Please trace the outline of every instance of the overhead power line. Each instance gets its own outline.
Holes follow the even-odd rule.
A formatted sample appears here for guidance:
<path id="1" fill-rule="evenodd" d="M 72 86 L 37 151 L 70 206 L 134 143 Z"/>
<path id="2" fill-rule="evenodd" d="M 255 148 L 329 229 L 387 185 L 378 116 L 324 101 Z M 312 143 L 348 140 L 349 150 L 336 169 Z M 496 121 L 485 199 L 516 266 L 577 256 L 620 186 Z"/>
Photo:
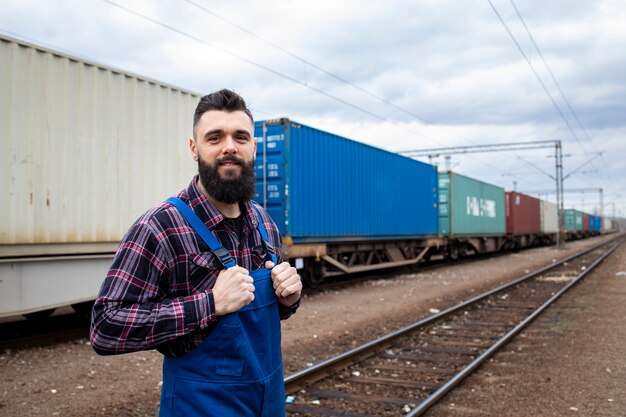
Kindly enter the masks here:
<path id="1" fill-rule="evenodd" d="M 315 92 L 359 111 L 382 121 L 399 127 L 413 134 L 424 137 L 424 135 L 398 123 L 363 108 L 359 106 L 313 86 L 283 73 L 261 64 L 227 49 L 219 46 L 167 24 L 121 5 L 110 0 L 101 0 L 106 3 L 119 8 L 138 17 L 148 21 L 208 46 L 216 49 L 224 53 L 284 79 L 307 88 Z M 237 24 L 220 17 L 224 21 L 260 39 L 257 35 Z M 187 2 L 217 17 L 218 15 L 204 8 L 193 2 L 189 1 Z M 265 41 L 284 51 L 299 59 L 303 59 L 289 52 L 285 49 L 269 41 Z M 426 123 L 436 126 L 435 124 L 412 113 L 413 116 L 418 118 Z M 329 74 L 332 74 L 316 65 L 314 67 Z M 356 88 L 362 89 L 346 80 L 343 80 Z M 491 165 L 481 161 L 485 165 L 495 168 Z M 392 103 L 388 102 L 389 105 L 396 106 Z M 341 78 L 335 75 L 335 78 Z"/>
<path id="2" fill-rule="evenodd" d="M 434 127 L 441 128 L 439 125 L 386 99 L 314 63 L 296 54 L 274 42 L 264 38 L 245 27 L 199 4 L 193 0 L 183 0 L 187 3 L 237 29 L 301 62 L 306 66 L 307 65 L 331 77 L 340 82 L 350 86 L 359 91 L 381 102 L 417 119 L 426 124 Z M 469 157 L 493 169 L 500 170 L 500 168 L 472 156 Z M 410 132 L 423 136 L 420 134 L 409 129 Z M 462 139 L 466 139 L 459 136 L 458 137 Z"/>
<path id="3" fill-rule="evenodd" d="M 588 139 L 591 140 L 580 120 L 571 105 L 560 85 L 546 60 L 541 50 L 537 44 L 526 23 L 518 9 L 515 4 L 514 0 L 510 0 L 511 3 L 515 11 L 535 49 L 538 53 L 544 64 L 547 70 L 560 93 L 568 108 L 574 117 L 577 123 Z"/>
<path id="4" fill-rule="evenodd" d="M 563 113 L 545 84 L 532 63 L 500 14 L 494 5 L 491 0 L 487 0 L 487 1 L 514 43 L 520 53 L 531 69 L 542 88 L 548 97 L 571 133 L 587 157 L 590 158 L 588 154 L 582 145 L 579 139 L 571 125 Z"/>
<path id="5" fill-rule="evenodd" d="M 235 58 L 294 83 L 307 88 L 317 93 L 363 113 L 387 123 L 397 126 L 413 134 L 424 137 L 422 133 L 416 131 L 357 105 L 306 83 L 267 66 L 258 63 L 248 58 L 212 43 L 165 23 L 116 3 L 110 0 L 103 0 L 104 2 L 121 9 L 138 17 L 151 22 L 164 28 L 220 51 Z M 438 125 L 425 119 L 420 116 L 390 102 L 345 79 L 334 74 L 308 61 L 270 41 L 265 40 L 249 30 L 214 13 L 190 0 L 184 0 L 188 3 L 208 13 L 262 41 L 267 43 L 314 68 L 371 96 L 426 123 L 435 127 L 439 127 Z M 493 165 L 474 157 L 469 156 L 484 165 L 500 172 L 504 172 L 501 168 Z"/>
<path id="6" fill-rule="evenodd" d="M 513 0 L 510 0 L 514 8 L 517 15 L 525 29 L 532 43 L 543 61 L 545 66 L 567 106 L 577 122 L 584 134 L 588 139 L 596 151 L 597 148 L 585 129 L 562 89 L 543 54 L 536 42 Z M 552 97 L 547 90 L 541 79 L 530 61 L 524 53 L 519 44 L 491 1 L 487 0 L 497 16 L 522 55 L 524 57 L 542 86 L 550 98 L 553 104 L 563 119 L 587 159 L 583 165 L 591 162 L 597 155 L 592 157 L 585 149 L 577 136 Z M 602 178 L 607 178 L 597 168 L 591 172 Z M 605 159 L 602 155 L 600 159 Z"/>
<path id="7" fill-rule="evenodd" d="M 561 95 L 569 110 L 575 119 L 578 125 L 584 134 L 596 151 L 598 150 L 593 141 L 582 124 L 577 114 L 574 110 L 550 67 L 541 50 L 530 31 L 524 19 L 515 4 L 514 0 L 510 0 L 511 3 L 517 15 L 528 35 L 528 36 L 543 62 L 549 74 Z"/>
<path id="8" fill-rule="evenodd" d="M 299 85 L 303 86 L 317 93 L 341 103 L 354 109 L 385 122 L 396 125 L 398 124 L 379 115 L 338 97 L 310 85 L 290 76 L 254 61 L 217 45 L 204 40 L 160 21 L 152 18 L 109 0 L 101 0 L 136 16 L 149 21 L 160 26 L 196 41 L 216 49 L 221 52 L 243 61 L 249 64 Z M 412 133 L 423 136 L 419 133 L 411 130 Z"/>
<path id="9" fill-rule="evenodd" d="M 431 125 L 435 125 L 435 123 L 428 120 L 374 93 L 308 60 L 271 41 L 264 38 L 244 27 L 212 11 L 192 0 L 184 0 L 185 2 L 222 21 L 273 47 L 278 50 L 300 61 L 305 65 L 307 65 L 331 77 L 340 82 L 350 86 L 367 95 L 379 101 L 419 120 L 424 123 Z"/>

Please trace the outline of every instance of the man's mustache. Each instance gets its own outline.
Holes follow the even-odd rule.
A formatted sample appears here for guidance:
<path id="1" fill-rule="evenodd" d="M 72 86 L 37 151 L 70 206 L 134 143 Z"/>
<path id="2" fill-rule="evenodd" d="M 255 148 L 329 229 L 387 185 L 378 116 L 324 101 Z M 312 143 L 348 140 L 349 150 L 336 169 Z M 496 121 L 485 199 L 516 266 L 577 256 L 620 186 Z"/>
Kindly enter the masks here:
<path id="1" fill-rule="evenodd" d="M 241 158 L 231 155 L 228 156 L 225 156 L 221 158 L 218 158 L 217 161 L 218 165 L 221 165 L 227 163 L 233 163 L 239 165 L 243 165 L 245 161 Z"/>

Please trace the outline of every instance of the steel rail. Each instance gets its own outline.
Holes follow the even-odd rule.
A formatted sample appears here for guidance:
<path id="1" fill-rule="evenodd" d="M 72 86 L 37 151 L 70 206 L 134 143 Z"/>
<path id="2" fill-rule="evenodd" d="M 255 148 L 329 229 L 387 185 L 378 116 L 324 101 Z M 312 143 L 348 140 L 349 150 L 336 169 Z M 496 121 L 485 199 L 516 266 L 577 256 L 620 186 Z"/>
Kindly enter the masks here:
<path id="1" fill-rule="evenodd" d="M 464 379 L 472 373 L 482 364 L 527 326 L 545 310 L 566 292 L 580 281 L 607 257 L 619 246 L 623 243 L 621 241 L 616 243 L 605 253 L 597 259 L 588 267 L 569 283 L 556 293 L 526 318 L 519 323 L 511 330 L 497 341 L 490 347 L 438 389 L 416 407 L 403 417 L 415 417 L 420 416 L 426 411 L 438 402 L 450 391 Z"/>
<path id="2" fill-rule="evenodd" d="M 388 334 L 363 344 L 333 357 L 327 359 L 314 365 L 291 374 L 284 378 L 285 394 L 295 393 L 305 383 L 321 379 L 338 369 L 344 368 L 354 362 L 372 354 L 371 351 L 376 348 L 381 347 L 395 339 L 442 318 L 501 291 L 546 272 L 574 259 L 584 255 L 623 237 L 619 235 L 614 238 L 577 253 L 527 274 L 511 282 L 502 285 L 440 312 L 408 325 Z"/>

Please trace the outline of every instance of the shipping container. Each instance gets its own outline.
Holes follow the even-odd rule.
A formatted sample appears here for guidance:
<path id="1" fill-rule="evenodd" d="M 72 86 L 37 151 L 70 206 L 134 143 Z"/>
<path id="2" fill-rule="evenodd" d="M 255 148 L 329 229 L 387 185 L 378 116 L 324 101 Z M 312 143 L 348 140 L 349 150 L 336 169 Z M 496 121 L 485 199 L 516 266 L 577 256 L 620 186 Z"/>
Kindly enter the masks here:
<path id="1" fill-rule="evenodd" d="M 256 161 L 257 191 L 255 199 L 266 208 L 278 226 L 282 235 L 295 243 L 342 241 L 358 241 L 436 236 L 438 228 L 437 189 L 437 171 L 433 166 L 282 118 L 273 120 L 255 122 L 255 136 L 257 140 L 257 157 Z"/>
<path id="2" fill-rule="evenodd" d="M 592 232 L 597 232 L 601 231 L 602 227 L 602 218 L 599 216 L 593 215 L 589 215 L 589 230 Z"/>
<path id="3" fill-rule="evenodd" d="M 505 193 L 503 188 L 489 184 L 452 172 L 439 173 L 439 218 L 440 234 L 450 237 L 463 236 L 485 236 L 502 235 L 506 234 L 505 213 Z"/>
<path id="4" fill-rule="evenodd" d="M 563 225 L 562 229 L 566 232 L 579 231 L 583 231 L 583 213 L 577 210 L 573 209 L 565 209 L 563 212 Z"/>
<path id="5" fill-rule="evenodd" d="M 587 232 L 590 231 L 590 215 L 586 213 L 582 213 L 582 220 L 583 226 L 582 230 Z"/>
<path id="6" fill-rule="evenodd" d="M 558 214 L 558 208 L 556 204 L 541 200 L 541 233 L 548 234 L 557 233 L 559 229 Z"/>
<path id="7" fill-rule="evenodd" d="M 0 34 L 0 196 L 0 317 L 31 313 L 51 313 L 55 308 L 72 305 L 79 310 L 89 309 L 89 303 L 95 298 L 119 242 L 134 220 L 144 211 L 186 186 L 197 170 L 188 150 L 188 139 L 192 133 L 193 114 L 200 96 L 195 93 Z"/>
<path id="8" fill-rule="evenodd" d="M 602 231 L 604 232 L 608 232 L 613 230 L 613 223 L 611 219 L 604 217 L 606 218 L 602 218 Z"/>
<path id="9" fill-rule="evenodd" d="M 186 186 L 197 169 L 190 156 L 187 141 L 192 132 L 193 113 L 200 96 L 185 90 L 2 35 L 0 39 L 0 146 L 1 163 L 0 248 L 2 256 L 95 253 L 112 252 L 130 225 L 143 211 Z"/>
<path id="10" fill-rule="evenodd" d="M 540 199 L 516 192 L 505 192 L 505 199 L 506 227 L 506 232 L 510 234 L 541 234 L 541 215 L 540 210 L 541 208 Z"/>

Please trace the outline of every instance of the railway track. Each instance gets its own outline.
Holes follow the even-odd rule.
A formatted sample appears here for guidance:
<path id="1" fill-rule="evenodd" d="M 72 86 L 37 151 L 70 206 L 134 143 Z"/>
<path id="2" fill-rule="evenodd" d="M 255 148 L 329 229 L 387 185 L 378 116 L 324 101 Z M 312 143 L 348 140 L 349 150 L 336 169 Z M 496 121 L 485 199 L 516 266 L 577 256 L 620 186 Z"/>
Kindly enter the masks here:
<path id="1" fill-rule="evenodd" d="M 327 416 L 362 417 L 379 416 L 420 416 L 509 341 L 564 293 L 582 279 L 610 254 L 623 240 L 614 239 L 571 256 L 561 261 L 527 274 L 513 281 L 432 316 L 293 374 L 285 379 L 287 398 L 287 415 L 300 417 Z"/>

